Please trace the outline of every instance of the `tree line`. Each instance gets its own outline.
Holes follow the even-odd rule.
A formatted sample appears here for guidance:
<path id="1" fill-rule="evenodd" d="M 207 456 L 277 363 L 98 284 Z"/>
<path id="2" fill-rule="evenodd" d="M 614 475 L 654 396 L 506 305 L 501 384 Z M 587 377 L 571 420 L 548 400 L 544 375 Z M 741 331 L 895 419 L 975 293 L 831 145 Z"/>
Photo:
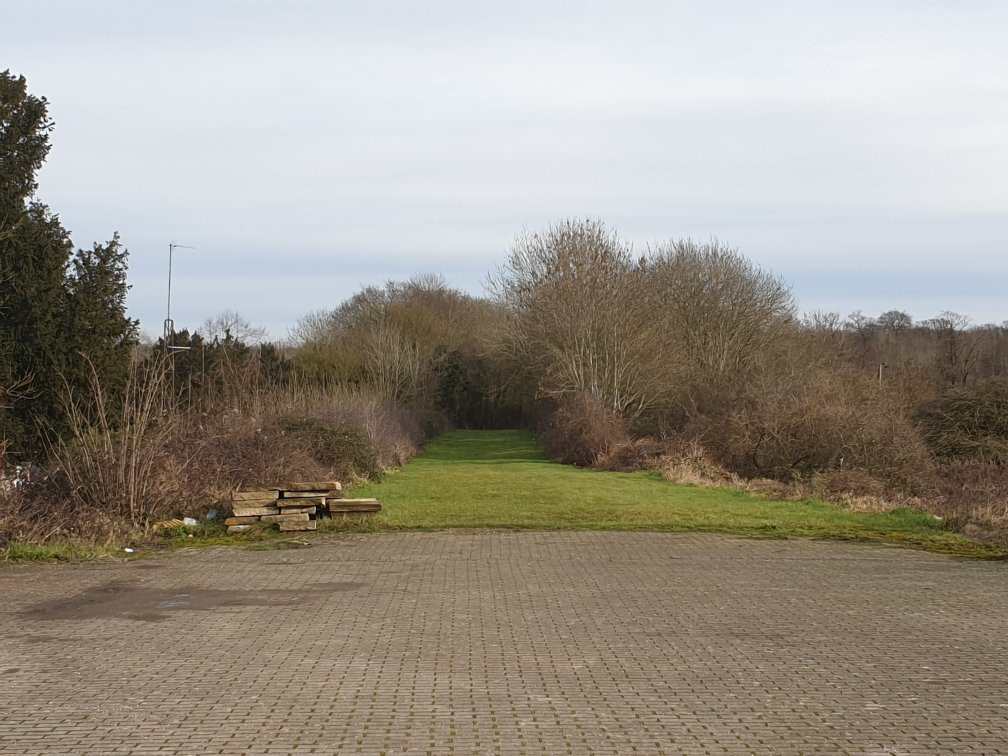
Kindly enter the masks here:
<path id="1" fill-rule="evenodd" d="M 909 314 L 893 310 L 880 315 L 817 313 L 800 319 L 790 286 L 722 242 L 681 239 L 660 243 L 640 254 L 600 221 L 573 219 L 518 238 L 504 263 L 488 277 L 488 297 L 476 298 L 451 289 L 442 279 L 429 276 L 364 290 L 332 310 L 307 315 L 296 327 L 292 371 L 308 378 L 366 385 L 400 402 L 417 403 L 446 412 L 455 424 L 474 427 L 519 423 L 544 428 L 588 403 L 633 437 L 697 441 L 710 448 L 721 462 L 746 475 L 788 478 L 838 466 L 862 466 L 887 479 L 910 481 L 927 437 L 924 420 L 935 404 L 1008 377 L 1007 325 L 970 326 L 966 318 L 950 312 L 916 323 Z M 586 464 L 607 451 L 602 440 L 600 448 L 571 450 L 570 459 Z"/>

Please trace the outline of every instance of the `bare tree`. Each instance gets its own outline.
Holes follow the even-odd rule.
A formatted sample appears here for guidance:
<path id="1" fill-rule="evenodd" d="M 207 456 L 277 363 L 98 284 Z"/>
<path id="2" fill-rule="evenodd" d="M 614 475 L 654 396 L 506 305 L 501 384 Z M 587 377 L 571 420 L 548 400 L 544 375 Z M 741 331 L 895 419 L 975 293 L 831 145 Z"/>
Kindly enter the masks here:
<path id="1" fill-rule="evenodd" d="M 769 349 L 794 327 L 795 308 L 789 287 L 780 279 L 756 266 L 737 251 L 715 239 L 703 244 L 686 239 L 666 243 L 653 250 L 644 264 L 652 291 L 652 317 L 660 318 L 671 372 L 688 372 L 707 382 L 719 383 L 748 369 Z"/>
<path id="2" fill-rule="evenodd" d="M 290 330 L 288 337 L 289 342 L 294 346 L 302 346 L 310 342 L 316 342 L 325 340 L 332 329 L 333 314 L 328 310 L 316 310 L 301 317 Z"/>
<path id="3" fill-rule="evenodd" d="M 371 385 L 384 397 L 406 403 L 415 400 L 419 391 L 422 363 L 422 359 L 416 344 L 410 342 L 400 330 L 388 325 L 368 330 L 366 344 L 365 363 Z"/>
<path id="4" fill-rule="evenodd" d="M 958 313 L 946 311 L 922 324 L 937 337 L 941 349 L 937 357 L 939 371 L 945 385 L 965 385 L 971 376 L 978 357 L 977 348 L 980 344 L 981 334 L 969 330 L 969 318 Z"/>
<path id="5" fill-rule="evenodd" d="M 881 314 L 877 319 L 877 323 L 882 329 L 895 335 L 899 335 L 908 331 L 913 325 L 913 319 L 908 313 L 897 310 L 891 310 Z"/>
<path id="6" fill-rule="evenodd" d="M 254 326 L 244 317 L 234 310 L 226 309 L 216 315 L 205 320 L 199 331 L 205 340 L 210 341 L 218 340 L 222 341 L 229 337 L 247 344 L 256 344 L 266 340 L 268 333 L 266 328 Z"/>
<path id="7" fill-rule="evenodd" d="M 629 245 L 596 220 L 567 220 L 543 232 L 519 236 L 505 264 L 488 280 L 488 289 L 507 314 L 506 345 L 536 378 L 540 395 L 559 398 L 576 392 L 596 397 L 602 404 L 622 413 L 638 415 L 654 403 L 659 376 L 649 369 L 647 357 L 654 349 L 654 319 L 648 316 L 640 269 L 635 265 Z"/>

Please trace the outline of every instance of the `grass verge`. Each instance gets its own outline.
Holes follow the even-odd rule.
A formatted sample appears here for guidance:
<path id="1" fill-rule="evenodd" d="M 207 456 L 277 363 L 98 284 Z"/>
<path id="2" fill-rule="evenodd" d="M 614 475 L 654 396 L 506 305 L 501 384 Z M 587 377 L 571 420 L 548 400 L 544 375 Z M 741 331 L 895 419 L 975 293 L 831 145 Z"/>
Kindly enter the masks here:
<path id="1" fill-rule="evenodd" d="M 356 488 L 352 495 L 380 498 L 384 507 L 371 526 L 381 530 L 473 528 L 699 531 L 763 537 L 813 537 L 914 546 L 935 552 L 981 558 L 1007 558 L 1008 552 L 991 545 L 974 541 L 949 530 L 929 514 L 911 509 L 899 509 L 883 514 L 858 513 L 821 501 L 770 501 L 739 490 L 687 486 L 668 482 L 653 473 L 609 473 L 566 466 L 547 461 L 531 433 L 516 431 L 454 431 L 431 443 L 423 454 L 381 481 Z"/>
<path id="2" fill-rule="evenodd" d="M 107 557 L 113 553 L 110 546 L 71 542 L 61 542 L 39 545 L 18 543 L 14 542 L 0 550 L 0 564 L 10 564 L 24 562 L 51 561 L 90 561 Z"/>

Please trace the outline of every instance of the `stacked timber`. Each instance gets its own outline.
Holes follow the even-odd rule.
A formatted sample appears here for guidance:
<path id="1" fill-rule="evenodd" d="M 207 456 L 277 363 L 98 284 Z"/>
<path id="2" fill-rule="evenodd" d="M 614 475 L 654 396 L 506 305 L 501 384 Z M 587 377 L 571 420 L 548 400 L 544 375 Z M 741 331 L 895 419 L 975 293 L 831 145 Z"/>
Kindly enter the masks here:
<path id="1" fill-rule="evenodd" d="M 300 531 L 315 530 L 318 516 L 337 514 L 361 514 L 379 512 L 382 505 L 375 499 L 342 499 L 342 487 L 340 481 L 311 481 L 259 486 L 253 489 L 233 492 L 231 502 L 232 516 L 224 520 L 229 533 L 238 533 L 262 526 L 276 526 L 281 531 Z"/>

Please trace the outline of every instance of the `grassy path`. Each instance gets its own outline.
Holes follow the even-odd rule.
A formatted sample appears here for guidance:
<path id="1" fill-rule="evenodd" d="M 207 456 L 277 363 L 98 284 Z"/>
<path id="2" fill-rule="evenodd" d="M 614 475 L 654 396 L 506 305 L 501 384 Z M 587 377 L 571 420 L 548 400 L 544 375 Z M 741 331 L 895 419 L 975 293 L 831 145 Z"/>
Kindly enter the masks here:
<path id="1" fill-rule="evenodd" d="M 520 431 L 455 431 L 433 442 L 422 455 L 382 481 L 356 488 L 353 495 L 379 497 L 385 508 L 374 524 L 381 529 L 431 529 L 491 527 L 525 529 L 563 529 L 705 531 L 757 536 L 786 537 L 796 536 L 838 538 L 914 545 L 938 552 L 977 556 L 1005 556 L 1004 552 L 947 531 L 929 515 L 911 510 L 898 510 L 885 514 L 860 514 L 818 501 L 790 502 L 769 501 L 732 489 L 702 488 L 669 483 L 653 473 L 613 473 L 579 469 L 547 461 L 531 435 Z"/>

